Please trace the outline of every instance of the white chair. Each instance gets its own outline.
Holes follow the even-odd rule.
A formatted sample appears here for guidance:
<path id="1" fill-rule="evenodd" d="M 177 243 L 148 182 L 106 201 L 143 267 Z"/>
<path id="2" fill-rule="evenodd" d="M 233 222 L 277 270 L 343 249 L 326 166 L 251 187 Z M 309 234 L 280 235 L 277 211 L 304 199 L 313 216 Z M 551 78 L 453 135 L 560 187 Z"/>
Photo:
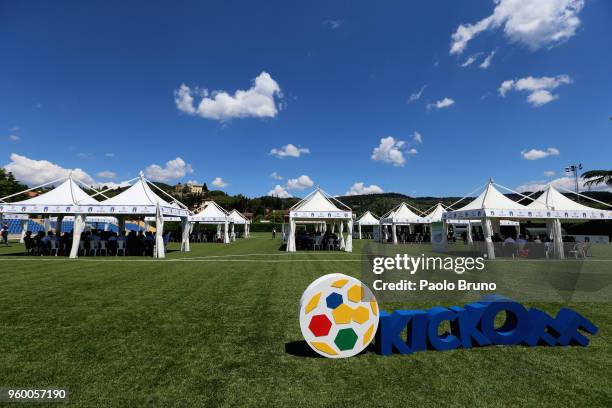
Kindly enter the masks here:
<path id="1" fill-rule="evenodd" d="M 318 247 L 319 251 L 321 249 L 321 245 L 322 237 L 323 236 L 319 235 L 315 237 L 315 240 L 313 244 L 313 250 L 317 249 Z"/>
<path id="2" fill-rule="evenodd" d="M 569 255 L 574 255 L 575 259 L 578 259 L 579 257 L 584 258 L 586 258 L 586 254 L 584 250 L 584 245 L 581 243 L 576 243 L 573 247 L 573 249 L 569 251 Z"/>
<path id="3" fill-rule="evenodd" d="M 51 239 L 50 244 L 51 246 L 50 251 L 50 255 L 54 255 L 57 256 L 58 254 L 58 244 L 57 240 L 53 239 Z"/>
<path id="4" fill-rule="evenodd" d="M 120 255 L 119 254 L 120 251 L 124 257 L 126 254 L 125 244 L 125 240 L 117 240 L 117 247 L 116 256 Z"/>
<path id="5" fill-rule="evenodd" d="M 90 249 L 89 253 L 90 257 L 93 251 L 94 256 L 97 256 L 99 248 L 99 241 L 91 240 L 90 243 Z"/>
<path id="6" fill-rule="evenodd" d="M 100 242 L 100 246 L 98 252 L 101 256 L 103 250 L 105 256 L 109 255 L 108 254 L 108 251 L 106 246 L 106 242 L 107 241 L 103 240 L 101 241 Z"/>

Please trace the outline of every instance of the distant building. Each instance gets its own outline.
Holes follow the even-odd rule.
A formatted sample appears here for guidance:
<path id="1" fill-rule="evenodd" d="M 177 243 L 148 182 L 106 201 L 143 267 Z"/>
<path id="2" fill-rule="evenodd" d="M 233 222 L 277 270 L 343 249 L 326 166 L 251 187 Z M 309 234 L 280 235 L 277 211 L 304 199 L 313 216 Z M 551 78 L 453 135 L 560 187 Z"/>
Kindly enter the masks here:
<path id="1" fill-rule="evenodd" d="M 190 193 L 193 194 L 201 194 L 203 191 L 203 184 L 187 183 L 186 185 L 188 188 Z"/>
<path id="2" fill-rule="evenodd" d="M 188 194 L 202 194 L 203 190 L 203 184 L 199 184 L 193 183 L 188 182 L 184 184 L 179 183 L 178 184 L 174 186 L 175 192 L 175 193 L 179 195 Z"/>

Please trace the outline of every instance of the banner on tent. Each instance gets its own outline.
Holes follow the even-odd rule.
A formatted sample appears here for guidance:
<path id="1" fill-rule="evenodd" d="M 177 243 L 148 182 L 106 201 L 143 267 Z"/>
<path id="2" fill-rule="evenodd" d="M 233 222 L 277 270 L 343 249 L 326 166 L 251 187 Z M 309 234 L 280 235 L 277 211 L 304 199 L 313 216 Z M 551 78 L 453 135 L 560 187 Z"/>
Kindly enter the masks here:
<path id="1" fill-rule="evenodd" d="M 612 211 L 604 210 L 570 210 L 566 211 L 546 210 L 516 209 L 480 209 L 478 210 L 456 211 L 446 213 L 442 216 L 444 220 L 461 219 L 475 219 L 485 217 L 500 218 L 504 217 L 511 218 L 541 218 L 545 219 L 549 218 L 554 219 L 593 219 L 612 220 Z"/>
<path id="2" fill-rule="evenodd" d="M 96 205 L 58 205 L 50 206 L 26 204 L 20 205 L 2 204 L 0 207 L 0 213 L 18 213 L 55 214 L 149 214 L 156 214 L 156 206 L 118 206 Z M 188 216 L 188 210 L 174 207 L 160 207 L 162 214 L 166 215 L 181 216 Z"/>
<path id="3" fill-rule="evenodd" d="M 290 211 L 290 218 L 319 218 L 326 219 L 341 218 L 352 219 L 352 213 L 347 211 L 302 211 Z"/>

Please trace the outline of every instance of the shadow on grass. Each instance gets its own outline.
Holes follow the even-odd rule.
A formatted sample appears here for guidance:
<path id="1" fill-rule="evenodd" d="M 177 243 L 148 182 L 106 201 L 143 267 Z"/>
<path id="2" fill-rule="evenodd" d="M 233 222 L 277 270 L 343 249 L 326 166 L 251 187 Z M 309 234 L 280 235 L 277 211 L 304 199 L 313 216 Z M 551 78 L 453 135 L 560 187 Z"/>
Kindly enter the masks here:
<path id="1" fill-rule="evenodd" d="M 293 341 L 285 343 L 285 352 L 288 354 L 299 357 L 314 358 L 324 358 L 317 353 L 308 345 L 306 341 L 302 340 L 300 341 Z"/>
<path id="2" fill-rule="evenodd" d="M 299 357 L 308 358 L 325 358 L 321 355 L 320 355 L 311 348 L 306 341 L 303 340 L 299 341 L 293 341 L 285 343 L 285 352 L 288 354 Z M 371 344 L 363 350 L 354 357 L 364 355 L 368 353 L 375 352 L 372 344 Z"/>

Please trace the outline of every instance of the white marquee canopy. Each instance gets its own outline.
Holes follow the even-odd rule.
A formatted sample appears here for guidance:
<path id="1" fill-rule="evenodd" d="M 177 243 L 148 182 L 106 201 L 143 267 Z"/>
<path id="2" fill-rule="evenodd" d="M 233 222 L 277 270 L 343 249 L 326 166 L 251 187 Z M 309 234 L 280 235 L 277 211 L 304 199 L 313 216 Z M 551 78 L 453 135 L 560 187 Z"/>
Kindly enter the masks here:
<path id="1" fill-rule="evenodd" d="M 232 223 L 232 234 L 235 238 L 234 229 L 233 225 L 244 225 L 244 237 L 247 238 L 250 236 L 250 227 L 251 221 L 241 213 L 235 209 L 228 213 Z"/>
<path id="2" fill-rule="evenodd" d="M 449 223 L 454 220 L 469 219 L 481 219 L 481 223 L 487 248 L 487 254 L 491 260 L 495 257 L 492 241 L 492 234 L 495 229 L 499 230 L 500 218 L 504 218 L 518 221 L 530 219 L 540 219 L 546 221 L 548 234 L 553 239 L 553 248 L 556 258 L 564 259 L 561 225 L 560 219 L 580 220 L 612 220 L 612 211 L 592 208 L 576 202 L 566 197 L 550 184 L 545 188 L 543 193 L 536 199 L 522 194 L 497 184 L 490 180 L 485 189 L 477 198 L 462 208 L 443 214 L 443 221 Z M 496 185 L 533 201 L 526 206 L 518 203 L 508 198 L 495 188 Z M 589 197 L 583 196 L 587 199 L 597 201 Z"/>
<path id="3" fill-rule="evenodd" d="M 348 252 L 352 252 L 353 213 L 349 207 L 317 187 L 317 189 L 310 193 L 291 208 L 289 214 L 289 231 L 287 243 L 287 252 L 295 252 L 296 248 L 295 243 L 296 225 L 300 223 L 310 223 L 314 222 L 339 224 L 340 248 Z M 343 230 L 344 223 L 348 224 L 347 225 L 348 236 L 345 242 Z"/>
<path id="4" fill-rule="evenodd" d="M 362 226 L 376 226 L 380 223 L 379 219 L 368 210 L 360 217 L 355 221 L 355 225 L 356 223 L 358 227 L 358 238 L 362 240 Z"/>
<path id="5" fill-rule="evenodd" d="M 211 224 L 217 225 L 217 234 L 219 237 L 223 236 L 223 243 L 230 243 L 229 228 L 229 224 L 232 223 L 232 229 L 233 227 L 233 221 L 228 212 L 216 203 L 213 201 L 206 201 L 200 208 L 198 212 L 190 216 L 188 220 L 192 223 Z M 223 226 L 223 234 L 221 230 Z"/>

